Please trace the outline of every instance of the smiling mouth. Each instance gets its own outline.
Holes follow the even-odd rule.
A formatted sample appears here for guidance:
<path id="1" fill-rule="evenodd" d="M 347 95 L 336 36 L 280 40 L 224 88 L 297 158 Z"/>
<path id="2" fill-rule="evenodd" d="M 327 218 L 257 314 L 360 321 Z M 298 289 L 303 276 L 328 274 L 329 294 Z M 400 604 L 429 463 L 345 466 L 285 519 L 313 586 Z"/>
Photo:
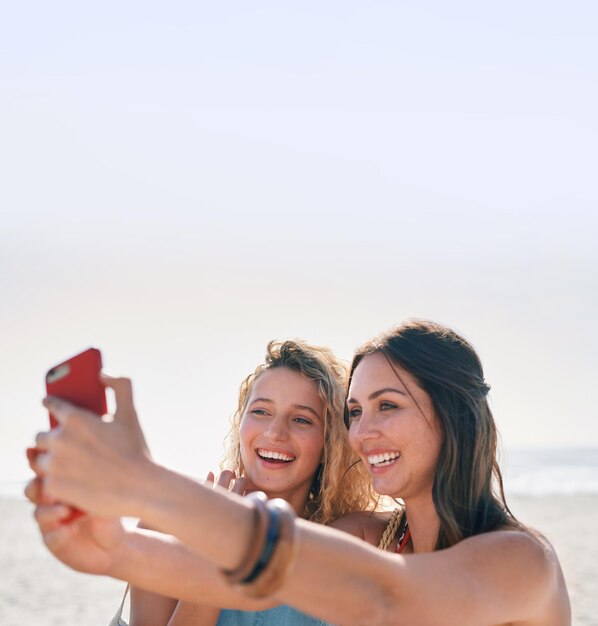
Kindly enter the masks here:
<path id="1" fill-rule="evenodd" d="M 260 459 L 268 462 L 284 464 L 293 462 L 296 457 L 283 453 L 260 448 L 256 450 L 256 453 Z"/>
<path id="2" fill-rule="evenodd" d="M 391 452 L 389 453 L 378 454 L 368 455 L 367 457 L 368 463 L 375 468 L 379 468 L 386 467 L 393 464 L 400 456 L 400 452 Z"/>

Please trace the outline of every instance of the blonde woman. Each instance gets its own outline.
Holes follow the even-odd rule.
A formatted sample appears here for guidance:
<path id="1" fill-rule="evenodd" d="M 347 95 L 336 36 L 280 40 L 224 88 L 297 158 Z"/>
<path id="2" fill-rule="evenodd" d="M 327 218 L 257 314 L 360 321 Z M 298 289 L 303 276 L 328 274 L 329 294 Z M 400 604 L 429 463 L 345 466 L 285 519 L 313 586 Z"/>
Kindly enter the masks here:
<path id="1" fill-rule="evenodd" d="M 298 516 L 317 523 L 327 524 L 351 512 L 362 510 L 370 505 L 367 475 L 358 468 L 347 471 L 356 457 L 349 447 L 343 420 L 346 367 L 326 348 L 311 345 L 303 341 L 285 341 L 268 343 L 265 361 L 241 383 L 237 408 L 232 421 L 218 484 L 237 493 L 262 491 L 270 498 L 281 498 L 289 502 Z M 169 599 L 135 589 L 132 593 L 131 625 L 165 624 L 164 617 L 169 617 L 168 626 L 245 625 L 299 626 L 325 623 L 283 605 L 260 612 L 226 610 Z"/>

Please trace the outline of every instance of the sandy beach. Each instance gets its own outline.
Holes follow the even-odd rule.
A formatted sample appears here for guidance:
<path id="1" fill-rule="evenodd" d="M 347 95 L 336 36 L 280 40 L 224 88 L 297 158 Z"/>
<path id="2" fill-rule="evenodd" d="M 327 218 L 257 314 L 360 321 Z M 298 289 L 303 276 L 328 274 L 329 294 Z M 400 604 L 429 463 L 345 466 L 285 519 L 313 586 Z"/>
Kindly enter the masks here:
<path id="1" fill-rule="evenodd" d="M 1 565 L 0 606 L 0 625 L 5 626 L 57 626 L 67 624 L 106 625 L 113 615 L 120 601 L 124 583 L 103 577 L 91 576 L 72 571 L 51 557 L 42 542 L 32 517 L 33 507 L 25 500 L 0 499 L 0 561 Z"/>
<path id="2" fill-rule="evenodd" d="M 2 568 L 0 591 L 0 625 L 5 626 L 62 626 L 68 623 L 79 623 L 91 626 L 101 626 L 107 624 L 119 604 L 124 584 L 107 578 L 90 576 L 71 571 L 53 559 L 43 546 L 32 518 L 32 507 L 26 501 L 7 498 L 0 500 L 0 561 Z M 575 626 L 598 626 L 598 495 L 582 495 L 529 497 L 525 496 L 512 496 L 510 502 L 514 513 L 527 523 L 541 530 L 552 542 L 558 551 L 570 592 Z"/>
<path id="3" fill-rule="evenodd" d="M 598 495 L 592 494 L 549 496 L 536 497 L 530 496 L 512 496 L 508 498 L 512 511 L 520 520 L 542 532 L 551 542 L 557 551 L 566 579 L 571 601 L 574 626 L 598 626 Z"/>

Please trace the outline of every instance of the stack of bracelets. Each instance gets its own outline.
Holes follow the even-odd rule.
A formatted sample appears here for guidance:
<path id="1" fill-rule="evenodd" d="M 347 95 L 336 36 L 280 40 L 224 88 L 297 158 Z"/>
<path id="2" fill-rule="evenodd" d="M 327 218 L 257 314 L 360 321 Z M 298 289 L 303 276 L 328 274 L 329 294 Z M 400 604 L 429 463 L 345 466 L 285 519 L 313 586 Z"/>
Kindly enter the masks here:
<path id="1" fill-rule="evenodd" d="M 243 594 L 258 598 L 270 595 L 282 585 L 295 560 L 296 554 L 295 529 L 295 515 L 290 505 L 282 499 L 268 500 L 263 492 L 254 492 L 247 496 L 254 504 L 254 530 L 247 554 L 237 569 L 223 572 L 228 582 Z"/>

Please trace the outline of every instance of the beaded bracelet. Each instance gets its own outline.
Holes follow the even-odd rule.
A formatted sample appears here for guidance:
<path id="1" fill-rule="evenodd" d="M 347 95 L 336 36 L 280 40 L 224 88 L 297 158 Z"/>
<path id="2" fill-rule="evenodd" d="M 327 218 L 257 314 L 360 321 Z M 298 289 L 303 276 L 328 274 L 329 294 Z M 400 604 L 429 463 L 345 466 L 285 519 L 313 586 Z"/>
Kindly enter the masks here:
<path id="1" fill-rule="evenodd" d="M 256 506 L 256 523 L 253 537 L 255 544 L 249 551 L 241 566 L 237 570 L 224 572 L 227 579 L 239 592 L 252 597 L 264 597 L 270 595 L 282 585 L 295 561 L 297 552 L 297 548 L 295 540 L 296 529 L 295 524 L 295 515 L 290 505 L 282 499 L 276 499 L 264 502 L 264 498 L 255 501 Z M 264 510 L 266 514 L 266 529 L 262 524 Z"/>

